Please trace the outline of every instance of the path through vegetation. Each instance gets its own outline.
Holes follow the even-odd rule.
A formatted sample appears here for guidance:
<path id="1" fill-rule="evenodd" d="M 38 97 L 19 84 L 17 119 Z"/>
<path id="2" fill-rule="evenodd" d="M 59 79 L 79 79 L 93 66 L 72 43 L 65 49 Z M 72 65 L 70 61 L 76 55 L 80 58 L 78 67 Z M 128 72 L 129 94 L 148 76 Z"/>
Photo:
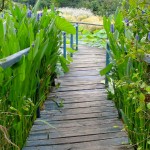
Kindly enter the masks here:
<path id="1" fill-rule="evenodd" d="M 36 120 L 31 131 L 24 150 L 128 150 L 128 145 L 122 145 L 128 143 L 128 138 L 124 131 L 122 131 L 123 127 L 122 122 L 118 118 L 117 111 L 112 101 L 107 99 L 107 94 L 105 89 L 105 85 L 101 82 L 105 79 L 99 75 L 99 70 L 105 67 L 105 52 L 103 49 L 93 48 L 85 46 L 79 46 L 79 51 L 73 56 L 74 62 L 70 66 L 70 72 L 66 74 L 57 81 L 61 83 L 60 87 L 52 92 L 49 96 L 47 100 L 44 105 L 44 110 L 41 111 L 41 118 Z M 49 123 L 56 128 L 55 129 L 44 123 L 43 120 Z M 62 105 L 61 102 L 63 101 L 64 107 L 57 107 Z"/>

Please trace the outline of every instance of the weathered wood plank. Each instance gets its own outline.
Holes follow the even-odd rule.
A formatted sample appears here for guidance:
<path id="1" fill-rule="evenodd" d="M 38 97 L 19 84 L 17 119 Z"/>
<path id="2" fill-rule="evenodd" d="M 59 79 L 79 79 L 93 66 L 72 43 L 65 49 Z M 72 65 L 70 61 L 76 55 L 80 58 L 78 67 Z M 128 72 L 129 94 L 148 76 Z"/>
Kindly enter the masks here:
<path id="1" fill-rule="evenodd" d="M 27 147 L 22 150 L 89 150 L 93 149 L 91 150 L 133 150 L 131 146 L 129 147 L 128 145 L 116 146 L 105 146 L 108 144 L 104 145 L 98 145 L 94 143 L 94 144 L 91 143 L 90 147 L 89 144 L 85 143 L 84 145 L 84 149 L 83 149 L 83 145 L 81 148 L 80 144 L 81 146 L 80 142 L 78 145 L 72 145 L 62 146 L 61 145 L 61 149 L 59 149 L 60 147 L 60 146 L 56 147 L 52 146 L 41 146 L 35 147 L 37 146 L 31 147 Z"/>
<path id="2" fill-rule="evenodd" d="M 119 126 L 118 128 L 111 127 L 112 124 L 109 125 L 111 126 L 107 126 L 105 127 L 104 125 L 99 127 L 97 125 L 97 128 L 91 128 L 84 126 L 86 127 L 77 127 L 73 129 L 75 130 L 71 129 L 68 132 L 65 128 L 65 130 L 61 128 L 53 129 L 52 128 L 47 130 L 40 130 L 37 132 L 32 132 L 31 131 L 30 136 L 37 136 L 43 134 L 44 134 L 48 135 L 51 139 L 68 138 L 73 137 L 88 136 L 93 135 L 102 134 L 102 138 L 103 136 L 103 134 L 116 133 L 116 134 L 122 132 L 121 134 L 124 136 L 126 136 L 126 134 L 122 131 L 122 127 Z"/>
<path id="3" fill-rule="evenodd" d="M 68 129 L 72 132 L 76 131 L 77 130 L 89 130 L 89 129 L 93 131 L 94 130 L 99 128 L 104 129 L 108 128 L 115 129 L 119 128 L 119 130 L 122 129 L 122 123 L 117 120 L 111 119 L 107 120 L 103 122 L 95 119 L 94 119 L 90 121 L 92 122 L 87 122 L 91 120 L 86 120 L 87 121 L 81 120 L 80 122 L 76 121 L 68 121 L 68 123 L 66 126 L 65 122 L 61 122 L 62 126 L 58 125 L 58 124 L 53 127 L 50 126 L 43 123 L 42 127 L 41 124 L 35 124 L 33 127 L 31 134 L 37 136 L 35 135 L 39 134 L 39 131 L 41 131 L 41 133 L 45 133 L 45 131 L 48 131 L 52 133 L 53 132 L 61 132 L 62 135 L 64 131 L 65 132 L 69 132 L 66 130 Z M 117 130 L 112 130 L 115 131 Z M 88 131 L 87 134 L 89 133 Z M 50 137 L 53 138 L 55 137 Z M 32 141 L 32 138 L 31 139 Z"/>
<path id="4" fill-rule="evenodd" d="M 99 107 L 103 106 L 107 107 L 105 108 L 110 107 L 115 105 L 110 101 L 108 104 L 107 101 L 99 101 L 102 103 L 97 102 L 97 103 L 88 102 L 82 103 L 73 103 L 72 105 L 68 104 L 65 104 L 63 108 L 69 109 L 67 108 L 72 109 L 70 108 L 74 109 L 83 108 L 95 107 Z M 49 110 L 58 109 L 59 109 L 56 103 L 52 102 L 47 102 L 45 106 L 45 109 Z"/>
<path id="5" fill-rule="evenodd" d="M 102 122 L 102 120 L 100 117 L 99 119 L 95 118 L 87 118 L 83 120 L 78 119 L 80 120 L 67 120 L 55 121 L 47 120 L 47 124 L 48 123 L 52 125 L 57 128 L 68 128 L 74 126 L 78 124 L 81 125 L 85 125 L 83 126 L 88 125 L 86 126 L 90 125 L 89 126 L 92 124 L 109 124 L 114 122 L 115 124 L 116 120 L 118 123 L 118 118 L 105 118 Z M 45 125 L 45 122 L 41 122 L 40 119 L 37 119 L 34 123 L 34 125 L 41 125 L 41 126 Z M 34 126 L 32 129 L 33 132 L 34 128 Z M 121 123 L 120 120 L 119 122 Z"/>
<path id="6" fill-rule="evenodd" d="M 56 126 L 54 126 L 57 131 L 57 128 L 61 130 L 68 130 L 66 129 L 73 130 L 77 130 L 77 129 L 86 127 L 87 128 L 97 128 L 110 126 L 116 128 L 119 126 L 122 126 L 122 123 L 116 119 L 106 119 L 103 121 L 95 119 L 85 119 L 87 120 L 75 121 L 67 121 L 67 123 L 62 121 L 61 124 L 56 124 L 56 122 L 51 122 L 51 125 L 55 124 L 54 125 Z M 44 122 L 35 122 L 37 123 L 33 125 L 32 133 L 35 132 L 37 132 L 41 130 L 53 130 L 52 127 L 48 125 L 43 123 Z"/>
<path id="7" fill-rule="evenodd" d="M 112 141 L 117 138 L 118 140 L 118 138 L 122 138 L 122 141 L 121 139 L 119 144 L 122 144 L 123 142 L 126 143 L 128 142 L 124 136 L 123 136 L 122 132 L 118 132 L 116 133 L 118 134 L 114 133 L 103 134 L 103 136 L 101 136 L 98 134 L 94 135 L 94 133 L 91 137 L 90 135 L 88 136 L 81 136 L 80 138 L 78 137 L 69 137 L 69 139 L 67 138 L 63 138 L 53 139 L 49 137 L 47 137 L 43 139 L 38 139 L 39 141 L 39 146 L 44 145 L 54 145 L 55 142 L 57 144 L 55 145 L 59 145 L 74 143 L 78 143 L 85 142 L 98 141 L 102 143 L 104 140 L 108 140 L 109 138 L 110 142 L 112 139 Z M 27 146 L 33 146 L 37 145 L 36 141 L 34 140 L 29 140 L 27 144 Z"/>
<path id="8" fill-rule="evenodd" d="M 68 150 L 74 148 L 77 150 L 78 150 L 78 148 L 82 149 L 81 148 L 84 150 L 85 145 L 87 148 L 87 146 L 92 148 L 94 145 L 105 146 L 105 145 L 109 146 L 113 146 L 122 145 L 122 143 L 126 143 L 128 142 L 125 137 L 120 137 L 118 138 L 114 138 L 101 140 L 91 141 L 82 142 L 82 141 L 77 143 L 63 144 L 59 144 L 51 145 L 51 144 L 50 140 L 45 140 L 41 141 L 39 140 L 38 142 L 38 146 L 49 146 L 50 149 L 61 150 Z M 33 146 L 37 145 L 37 143 L 32 143 L 31 147 L 32 146 Z"/>
<path id="9" fill-rule="evenodd" d="M 105 85 L 104 84 L 100 84 L 98 85 L 91 85 L 87 86 L 89 85 L 83 86 L 75 86 L 65 87 L 61 87 L 60 85 L 60 88 L 55 90 L 55 92 L 59 91 L 57 92 L 70 91 L 75 91 L 84 90 L 97 89 L 104 89 L 105 87 Z"/>
<path id="10" fill-rule="evenodd" d="M 106 107 L 103 106 L 100 110 L 99 107 L 93 107 L 87 108 L 89 107 L 74 109 L 66 108 L 62 108 L 61 111 L 55 110 L 57 111 L 53 110 L 54 111 L 49 110 L 45 110 L 41 111 L 41 115 L 49 114 L 52 115 L 50 114 L 54 115 L 52 114 L 56 115 L 54 116 L 61 115 L 59 116 L 66 115 L 64 116 L 69 115 L 78 115 L 83 114 L 96 113 L 100 113 L 109 112 L 113 113 L 117 112 L 115 108 L 114 110 L 114 107 L 107 107 L 107 110 Z"/>

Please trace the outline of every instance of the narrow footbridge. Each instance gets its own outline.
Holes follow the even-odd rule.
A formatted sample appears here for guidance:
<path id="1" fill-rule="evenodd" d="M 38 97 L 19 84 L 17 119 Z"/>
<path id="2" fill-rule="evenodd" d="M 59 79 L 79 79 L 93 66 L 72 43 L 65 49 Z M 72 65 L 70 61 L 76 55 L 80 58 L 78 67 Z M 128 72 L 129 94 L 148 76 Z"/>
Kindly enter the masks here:
<path id="1" fill-rule="evenodd" d="M 118 119 L 118 114 L 113 102 L 107 99 L 107 95 L 104 83 L 105 78 L 100 76 L 99 73 L 100 69 L 104 68 L 106 60 L 105 59 L 105 55 L 106 51 L 102 49 L 94 48 L 83 45 L 79 45 L 78 51 L 73 57 L 73 62 L 70 66 L 70 72 L 59 78 L 56 82 L 60 83 L 60 87 L 52 91 L 47 99 L 44 104 L 43 109 L 41 112 L 41 117 L 36 120 L 35 121 L 29 136 L 27 140 L 26 145 L 22 150 L 126 150 L 130 149 L 128 143 L 128 139 L 123 127 L 122 121 Z M 65 105 L 62 107 L 60 106 Z"/>

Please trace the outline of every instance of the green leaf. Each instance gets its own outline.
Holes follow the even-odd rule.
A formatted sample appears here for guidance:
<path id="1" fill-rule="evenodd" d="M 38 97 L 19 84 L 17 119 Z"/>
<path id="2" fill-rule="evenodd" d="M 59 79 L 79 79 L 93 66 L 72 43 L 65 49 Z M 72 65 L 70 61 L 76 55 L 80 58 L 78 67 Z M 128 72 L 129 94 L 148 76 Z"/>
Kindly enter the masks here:
<path id="1" fill-rule="evenodd" d="M 2 67 L 0 67 L 0 85 L 4 84 L 3 83 L 4 75 L 4 71 Z"/>
<path id="2" fill-rule="evenodd" d="M 148 140 L 147 143 L 148 144 L 150 145 L 150 140 Z"/>
<path id="3" fill-rule="evenodd" d="M 150 92 L 150 86 L 147 86 L 146 89 L 147 92 Z"/>
<path id="4" fill-rule="evenodd" d="M 19 111 L 15 108 L 11 106 L 10 105 L 10 110 L 18 112 Z"/>
<path id="5" fill-rule="evenodd" d="M 129 0 L 129 4 L 133 7 L 136 7 L 136 0 Z"/>
<path id="6" fill-rule="evenodd" d="M 145 98 L 145 95 L 142 93 L 140 93 L 139 98 L 140 102 L 144 102 Z"/>
<path id="7" fill-rule="evenodd" d="M 133 33 L 128 29 L 126 29 L 125 32 L 125 37 L 129 40 L 131 40 L 133 36 Z"/>
<path id="8" fill-rule="evenodd" d="M 123 121 L 126 125 L 129 125 L 129 121 L 126 115 L 121 108 L 120 111 Z"/>
<path id="9" fill-rule="evenodd" d="M 143 110 L 142 109 L 141 106 L 140 108 L 139 106 L 136 110 L 137 114 L 138 113 Z"/>
<path id="10" fill-rule="evenodd" d="M 119 36 L 119 34 L 118 30 L 115 30 L 114 36 L 114 40 L 118 40 Z"/>
<path id="11" fill-rule="evenodd" d="M 72 56 L 71 58 L 68 54 L 67 56 L 67 60 L 71 62 L 73 62 Z"/>
<path id="12" fill-rule="evenodd" d="M 75 27 L 69 22 L 65 19 L 58 16 L 57 16 L 55 20 L 55 24 L 57 28 L 68 33 L 75 34 L 76 32 Z"/>
<path id="13" fill-rule="evenodd" d="M 18 82 L 23 81 L 24 81 L 25 77 L 25 75 L 26 71 L 25 73 L 26 68 L 25 70 L 26 66 L 25 56 L 22 56 L 22 58 L 20 62 L 19 63 L 21 64 L 18 69 L 19 71 L 18 72 L 20 76 L 20 81 Z"/>
<path id="14" fill-rule="evenodd" d="M 0 47 L 1 45 L 4 41 L 4 28 L 2 20 L 0 20 Z"/>
<path id="15" fill-rule="evenodd" d="M 62 56 L 60 56 L 59 59 L 62 67 L 64 71 L 64 72 L 68 72 L 69 70 L 69 69 L 67 65 L 69 62 Z"/>
<path id="16" fill-rule="evenodd" d="M 26 111 L 29 111 L 29 108 L 25 106 L 23 106 L 22 109 Z"/>
<path id="17" fill-rule="evenodd" d="M 110 27 L 111 23 L 110 20 L 105 17 L 103 17 L 103 21 L 105 32 L 106 30 L 107 35 L 107 37 L 110 32 Z"/>
<path id="18" fill-rule="evenodd" d="M 123 25 L 123 17 L 122 12 L 118 12 L 117 16 L 116 14 L 115 24 L 115 28 L 119 30 L 121 30 L 121 29 Z"/>
<path id="19" fill-rule="evenodd" d="M 39 1 L 41 0 L 37 0 L 36 3 L 33 8 L 33 12 L 36 14 L 39 8 L 41 2 Z"/>
<path id="20" fill-rule="evenodd" d="M 78 51 L 71 49 L 73 48 L 67 48 L 67 51 L 71 53 L 74 53 Z"/>
<path id="21" fill-rule="evenodd" d="M 148 103 L 147 106 L 148 109 L 150 109 L 150 103 Z"/>
<path id="22" fill-rule="evenodd" d="M 34 32 L 32 24 L 29 24 L 28 29 L 30 40 L 30 45 L 32 45 L 34 40 L 34 34 L 33 30 Z"/>
<path id="23" fill-rule="evenodd" d="M 110 64 L 105 67 L 105 68 L 100 71 L 100 74 L 101 76 L 105 75 L 112 69 L 113 65 L 111 62 Z"/>

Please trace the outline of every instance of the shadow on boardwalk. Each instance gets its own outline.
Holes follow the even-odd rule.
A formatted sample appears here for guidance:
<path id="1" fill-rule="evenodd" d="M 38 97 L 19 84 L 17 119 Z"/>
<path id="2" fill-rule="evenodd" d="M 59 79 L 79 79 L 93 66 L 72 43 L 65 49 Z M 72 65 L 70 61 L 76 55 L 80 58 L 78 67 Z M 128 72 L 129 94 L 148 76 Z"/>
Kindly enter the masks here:
<path id="1" fill-rule="evenodd" d="M 108 100 L 107 101 L 107 97 L 105 87 L 102 83 L 105 77 L 100 77 L 99 72 L 105 65 L 105 51 L 101 49 L 88 47 L 84 46 L 80 46 L 78 51 L 74 56 L 74 62 L 70 66 L 70 72 L 56 81 L 61 83 L 60 88 L 54 91 L 49 96 L 47 100 L 44 105 L 44 109 L 41 113 L 41 118 L 36 120 L 31 131 L 25 147 L 24 146 L 23 150 L 125 150 L 129 149 L 127 145 L 128 141 L 127 135 L 122 131 L 123 127 L 122 122 L 118 118 L 117 112 L 112 101 Z M 54 126 L 56 129 L 52 128 L 44 123 L 37 120 L 42 120 L 47 122 Z M 59 108 L 58 105 L 63 100 L 64 108 Z"/>

